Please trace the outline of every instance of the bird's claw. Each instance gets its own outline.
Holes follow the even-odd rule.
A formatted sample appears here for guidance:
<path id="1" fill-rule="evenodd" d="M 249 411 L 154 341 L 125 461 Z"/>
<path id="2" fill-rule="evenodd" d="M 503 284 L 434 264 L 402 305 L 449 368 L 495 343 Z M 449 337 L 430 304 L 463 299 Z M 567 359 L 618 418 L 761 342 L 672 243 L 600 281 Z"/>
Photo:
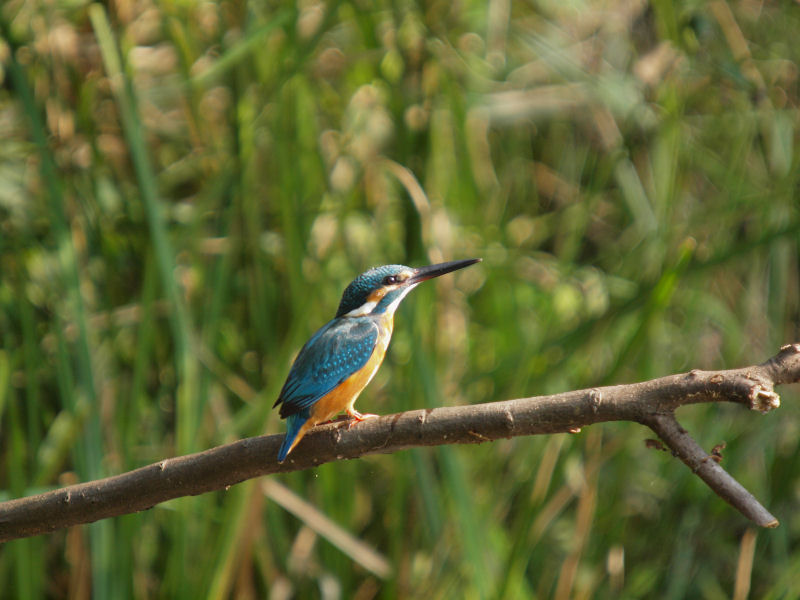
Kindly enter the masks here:
<path id="1" fill-rule="evenodd" d="M 355 410 L 347 410 L 346 412 L 347 416 L 351 419 L 348 425 L 348 429 L 361 421 L 372 418 L 376 418 L 380 415 L 365 413 L 361 413 Z"/>

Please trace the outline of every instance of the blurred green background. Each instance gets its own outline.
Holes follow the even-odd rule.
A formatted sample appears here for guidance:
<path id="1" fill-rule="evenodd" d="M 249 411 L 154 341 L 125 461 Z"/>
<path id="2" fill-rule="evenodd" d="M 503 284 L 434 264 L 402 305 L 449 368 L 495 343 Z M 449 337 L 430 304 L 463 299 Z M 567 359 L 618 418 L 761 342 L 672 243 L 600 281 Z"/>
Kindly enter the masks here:
<path id="1" fill-rule="evenodd" d="M 272 406 L 295 353 L 311 333 L 333 316 L 345 284 L 371 265 L 397 262 L 414 265 L 481 255 L 484 263 L 419 288 L 400 308 L 387 362 L 357 404 L 362 411 L 385 413 L 423 407 L 485 402 L 650 378 L 694 368 L 730 368 L 763 361 L 800 336 L 798 169 L 800 6 L 795 1 L 453 1 L 247 2 L 7 0 L 0 7 L 0 483 L 3 500 L 104 476 L 248 436 L 284 431 Z M 723 464 L 782 521 L 779 529 L 756 531 L 677 460 L 644 447 L 650 431 L 627 422 L 593 426 L 576 435 L 543 436 L 468 447 L 440 447 L 338 463 L 163 504 L 143 513 L 6 544 L 0 548 L 0 595 L 5 598 L 710 598 L 800 598 L 800 408 L 797 389 L 783 387 L 783 407 L 765 417 L 728 404 L 687 407 L 678 416 L 706 449 L 726 441 Z"/>

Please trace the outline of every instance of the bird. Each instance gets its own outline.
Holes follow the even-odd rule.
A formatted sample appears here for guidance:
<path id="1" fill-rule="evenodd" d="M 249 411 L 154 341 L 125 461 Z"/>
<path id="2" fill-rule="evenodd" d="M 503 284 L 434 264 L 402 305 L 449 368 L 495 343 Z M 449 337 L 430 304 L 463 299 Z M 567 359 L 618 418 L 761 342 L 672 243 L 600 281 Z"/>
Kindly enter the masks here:
<path id="1" fill-rule="evenodd" d="M 393 332 L 393 316 L 399 305 L 409 292 L 422 282 L 480 262 L 480 258 L 445 262 L 417 268 L 394 264 L 374 267 L 356 277 L 344 291 L 335 317 L 317 331 L 304 345 L 295 359 L 273 408 L 280 406 L 279 416 L 287 421 L 287 431 L 278 454 L 278 462 L 282 463 L 307 432 L 317 424 L 328 421 L 343 410 L 351 420 L 351 425 L 377 415 L 363 414 L 355 410 L 354 404 L 359 395 L 375 375 L 383 360 Z"/>

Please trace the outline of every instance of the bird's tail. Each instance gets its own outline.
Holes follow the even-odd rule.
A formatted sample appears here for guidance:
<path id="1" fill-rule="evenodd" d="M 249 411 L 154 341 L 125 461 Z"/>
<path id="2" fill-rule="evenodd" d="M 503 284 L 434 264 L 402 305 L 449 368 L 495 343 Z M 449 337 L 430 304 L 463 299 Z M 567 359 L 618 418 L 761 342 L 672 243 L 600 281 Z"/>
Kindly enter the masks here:
<path id="1" fill-rule="evenodd" d="M 309 415 L 307 409 L 298 413 L 294 414 L 287 417 L 287 432 L 278 454 L 278 462 L 282 463 L 291 451 L 303 436 L 300 432 L 304 424 L 308 421 Z"/>

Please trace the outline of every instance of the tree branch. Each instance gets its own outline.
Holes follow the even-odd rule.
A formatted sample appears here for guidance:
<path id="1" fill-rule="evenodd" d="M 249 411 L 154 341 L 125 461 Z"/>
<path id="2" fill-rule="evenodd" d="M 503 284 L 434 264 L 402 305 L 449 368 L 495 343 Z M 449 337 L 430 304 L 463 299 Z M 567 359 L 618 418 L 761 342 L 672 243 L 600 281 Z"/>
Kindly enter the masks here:
<path id="1" fill-rule="evenodd" d="M 648 418 L 645 422 L 693 472 L 706 482 L 712 490 L 747 517 L 760 526 L 772 528 L 778 526 L 778 520 L 751 494 L 718 464 L 716 455 L 708 455 L 691 436 L 679 424 L 673 414 L 661 414 Z"/>
<path id="2" fill-rule="evenodd" d="M 580 431 L 581 427 L 607 421 L 634 421 L 650 427 L 673 451 L 721 497 L 760 526 L 775 527 L 778 521 L 687 434 L 673 417 L 676 408 L 688 404 L 725 401 L 736 402 L 763 413 L 780 406 L 774 385 L 800 382 L 800 344 L 784 346 L 779 354 L 760 365 L 725 371 L 694 371 L 644 382 L 483 404 L 409 411 L 364 421 L 349 429 L 346 421 L 315 427 L 282 465 L 275 461 L 283 434 L 245 439 L 199 453 L 169 459 L 105 479 L 74 485 L 33 496 L 0 503 L 0 542 L 50 532 L 57 529 L 139 511 L 171 499 L 223 489 L 247 479 L 274 473 L 307 469 L 328 462 L 378 453 L 390 453 L 414 447 L 483 442 L 516 436 Z"/>

